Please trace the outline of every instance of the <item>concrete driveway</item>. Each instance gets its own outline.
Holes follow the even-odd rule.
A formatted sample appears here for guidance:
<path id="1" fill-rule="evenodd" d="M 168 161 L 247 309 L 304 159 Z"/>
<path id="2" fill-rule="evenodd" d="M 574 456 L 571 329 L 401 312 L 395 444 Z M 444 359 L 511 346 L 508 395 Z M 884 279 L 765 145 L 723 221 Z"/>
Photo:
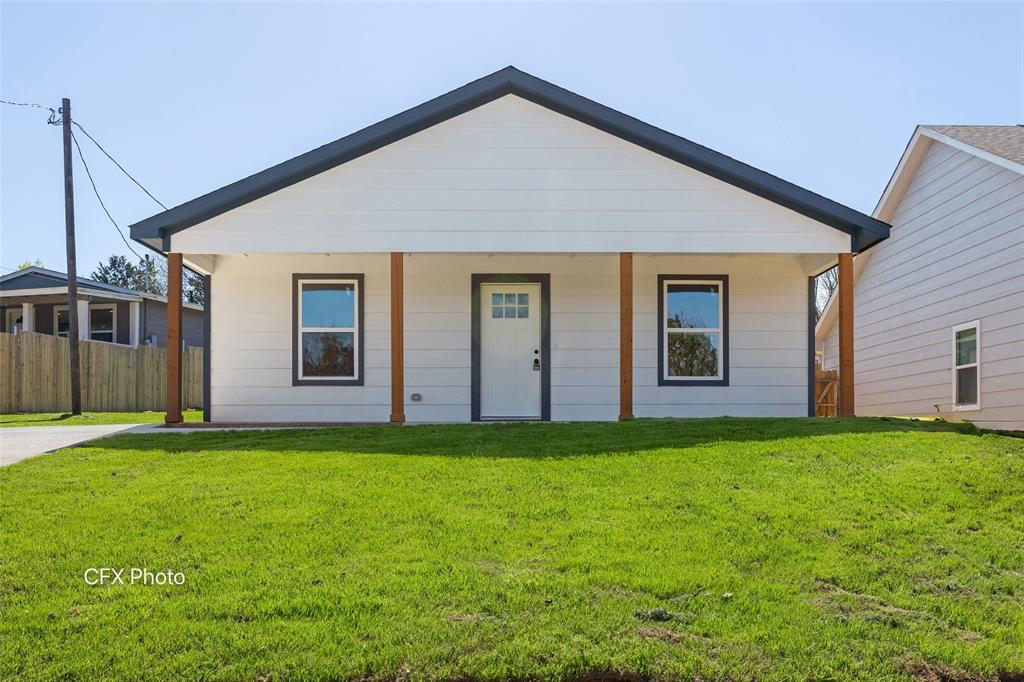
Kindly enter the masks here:
<path id="1" fill-rule="evenodd" d="M 116 425 L 58 426 L 44 426 L 0 428 L 0 466 L 5 466 L 41 454 L 132 429 L 139 425 L 133 424 L 114 424 Z"/>

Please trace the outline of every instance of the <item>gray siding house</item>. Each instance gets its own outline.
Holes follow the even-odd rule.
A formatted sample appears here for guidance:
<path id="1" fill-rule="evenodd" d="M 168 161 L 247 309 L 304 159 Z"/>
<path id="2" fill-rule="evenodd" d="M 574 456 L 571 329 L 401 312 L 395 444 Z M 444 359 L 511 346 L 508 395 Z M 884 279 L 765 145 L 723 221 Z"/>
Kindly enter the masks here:
<path id="1" fill-rule="evenodd" d="M 167 303 L 164 297 L 78 277 L 80 338 L 134 346 L 141 345 L 165 346 L 167 335 Z M 67 274 L 37 267 L 33 267 L 0 276 L 0 332 L 12 333 L 26 331 L 67 336 Z M 182 309 L 184 346 L 202 346 L 204 338 L 203 307 L 185 302 Z"/>
<path id="2" fill-rule="evenodd" d="M 855 290 L 854 341 L 856 397 L 855 408 L 857 415 L 937 416 L 957 420 L 969 420 L 985 428 L 1024 430 L 1024 126 L 920 126 L 915 132 L 873 215 L 892 224 L 891 238 L 854 258 Z M 838 366 L 837 302 L 831 300 L 816 328 L 817 341 L 824 346 L 823 368 Z"/>

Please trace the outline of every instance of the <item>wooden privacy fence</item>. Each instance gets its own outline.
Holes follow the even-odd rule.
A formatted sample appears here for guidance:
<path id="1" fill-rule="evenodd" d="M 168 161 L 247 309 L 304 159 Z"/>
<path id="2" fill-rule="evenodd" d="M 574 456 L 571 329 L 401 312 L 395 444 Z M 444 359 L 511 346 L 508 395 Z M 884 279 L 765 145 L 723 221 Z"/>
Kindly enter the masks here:
<path id="1" fill-rule="evenodd" d="M 819 365 L 815 370 L 815 416 L 822 417 L 833 417 L 837 416 L 839 378 L 837 370 L 822 370 Z"/>
<path id="2" fill-rule="evenodd" d="M 150 346 L 133 347 L 97 341 L 81 341 L 81 385 L 83 411 L 163 411 L 166 399 L 166 349 Z M 16 334 L 0 333 L 0 413 L 25 412 L 66 412 L 70 410 L 69 341 L 65 338 L 30 332 Z M 203 396 L 203 348 L 187 348 L 183 353 L 183 407 L 201 408 Z"/>

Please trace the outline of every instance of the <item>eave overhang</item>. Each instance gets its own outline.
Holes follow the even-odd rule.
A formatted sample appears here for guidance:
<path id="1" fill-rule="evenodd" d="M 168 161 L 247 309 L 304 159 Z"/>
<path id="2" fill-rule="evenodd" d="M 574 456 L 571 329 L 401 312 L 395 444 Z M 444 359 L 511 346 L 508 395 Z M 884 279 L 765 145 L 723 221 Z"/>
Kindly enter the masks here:
<path id="1" fill-rule="evenodd" d="M 509 66 L 492 74 L 335 141 L 134 224 L 131 228 L 131 238 L 164 254 L 170 250 L 170 237 L 174 234 L 407 137 L 504 96 L 514 95 L 574 119 L 792 210 L 850 235 L 852 252 L 859 252 L 887 238 L 890 225 L 725 155 L 627 115 Z"/>

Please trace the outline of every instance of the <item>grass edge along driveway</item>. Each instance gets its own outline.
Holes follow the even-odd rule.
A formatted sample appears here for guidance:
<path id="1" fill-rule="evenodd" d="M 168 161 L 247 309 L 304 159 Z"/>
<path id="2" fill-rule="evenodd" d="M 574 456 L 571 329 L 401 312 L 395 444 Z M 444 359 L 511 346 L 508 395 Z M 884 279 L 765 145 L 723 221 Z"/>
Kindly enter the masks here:
<path id="1" fill-rule="evenodd" d="M 161 411 L 136 411 L 134 412 L 85 412 L 81 415 L 76 416 L 69 413 L 54 412 L 50 413 L 12 413 L 0 414 L 0 428 L 39 426 L 71 426 L 94 425 L 137 424 L 164 423 L 165 413 Z M 184 422 L 201 422 L 203 415 L 202 410 L 184 410 L 182 414 Z"/>
<path id="2" fill-rule="evenodd" d="M 571 679 L 597 672 L 660 679 L 996 679 L 1024 671 L 1024 441 L 999 435 L 963 433 L 953 425 L 877 419 L 837 420 L 718 419 L 597 424 L 535 424 L 341 428 L 297 431 L 124 435 L 47 455 L 0 470 L 0 679 L 143 679 Z M 83 571 L 101 566 L 180 571 L 185 585 L 85 585 Z"/>

